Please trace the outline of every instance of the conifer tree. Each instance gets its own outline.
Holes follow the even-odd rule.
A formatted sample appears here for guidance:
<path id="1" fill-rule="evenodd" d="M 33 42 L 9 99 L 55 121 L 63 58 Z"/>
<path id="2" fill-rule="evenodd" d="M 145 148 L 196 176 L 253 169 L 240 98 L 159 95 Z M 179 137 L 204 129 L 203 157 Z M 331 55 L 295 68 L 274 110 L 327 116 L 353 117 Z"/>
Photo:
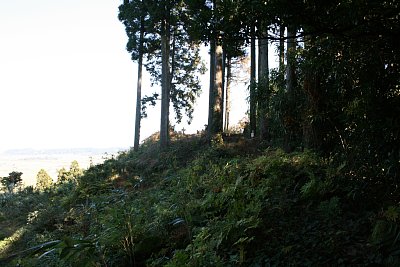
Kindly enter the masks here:
<path id="1" fill-rule="evenodd" d="M 143 60 L 144 54 L 149 52 L 149 42 L 151 42 L 151 32 L 148 30 L 152 28 L 148 20 L 144 19 L 148 16 L 147 7 L 145 1 L 147 0 L 124 0 L 124 4 L 119 7 L 119 19 L 124 23 L 129 40 L 127 44 L 127 49 L 131 54 L 132 60 L 138 62 L 137 86 L 136 103 L 134 150 L 137 151 L 139 147 L 140 135 L 140 128 L 142 116 L 142 86 L 143 64 Z"/>
<path id="2" fill-rule="evenodd" d="M 144 39 L 145 54 L 146 58 L 144 64 L 152 79 L 152 83 L 161 85 L 161 111 L 160 134 L 160 143 L 162 147 L 167 147 L 169 140 L 169 119 L 170 104 L 171 102 L 175 112 L 177 123 L 181 122 L 184 113 L 188 116 L 188 123 L 192 121 L 193 107 L 196 99 L 199 95 L 201 89 L 198 74 L 204 73 L 205 69 L 199 54 L 199 43 L 190 39 L 183 25 L 186 16 L 184 11 L 185 5 L 184 1 L 172 1 L 146 1 L 145 4 L 146 9 Z M 151 97 L 145 97 L 141 100 L 150 101 L 153 105 L 158 98 L 158 94 L 155 94 Z M 138 17 L 136 13 L 130 13 L 130 16 Z M 128 37 L 134 39 L 134 34 L 132 38 L 128 33 Z M 136 34 L 140 29 L 136 28 Z M 151 32 L 147 29 L 151 27 Z M 130 20 L 135 20 L 131 17 Z"/>

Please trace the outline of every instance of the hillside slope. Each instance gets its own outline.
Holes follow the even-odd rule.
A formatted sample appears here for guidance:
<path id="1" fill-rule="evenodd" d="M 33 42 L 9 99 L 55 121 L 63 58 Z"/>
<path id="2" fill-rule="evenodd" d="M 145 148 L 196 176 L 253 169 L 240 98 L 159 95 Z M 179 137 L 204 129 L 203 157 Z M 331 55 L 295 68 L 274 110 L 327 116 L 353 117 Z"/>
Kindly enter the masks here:
<path id="1" fill-rule="evenodd" d="M 399 262 L 399 230 L 397 222 L 400 210 L 387 196 L 382 196 L 378 203 L 361 180 L 353 176 L 345 163 L 339 164 L 308 151 L 287 154 L 278 149 L 260 147 L 257 142 L 240 137 L 216 138 L 210 146 L 200 136 L 181 136 L 173 141 L 167 151 L 160 151 L 155 140 L 148 140 L 138 152 L 128 151 L 90 168 L 75 182 L 55 186 L 45 192 L 27 191 L 1 198 L 0 224 L 15 226 L 2 232 L 0 244 L 0 255 L 2 266 L 116 266 L 352 266 L 387 265 L 396 266 Z"/>

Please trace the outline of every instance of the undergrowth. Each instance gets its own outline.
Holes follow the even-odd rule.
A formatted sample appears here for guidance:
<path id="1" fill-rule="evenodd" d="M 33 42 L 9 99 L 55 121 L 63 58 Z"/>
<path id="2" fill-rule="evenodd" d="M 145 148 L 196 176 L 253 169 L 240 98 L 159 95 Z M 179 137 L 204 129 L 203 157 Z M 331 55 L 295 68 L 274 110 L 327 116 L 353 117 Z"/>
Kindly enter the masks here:
<path id="1" fill-rule="evenodd" d="M 107 160 L 102 164 L 90 167 L 77 182 L 57 185 L 45 192 L 37 192 L 31 189 L 16 194 L 0 196 L 0 224 L 2 228 L 0 239 L 0 266 L 9 266 L 353 266 L 384 265 L 395 266 L 400 263 L 400 230 L 398 223 L 400 216 L 400 207 L 394 203 L 383 206 L 358 205 L 354 192 L 357 184 L 345 166 L 307 151 L 288 154 L 278 149 L 258 147 L 247 140 L 241 139 L 229 144 L 221 138 L 209 146 L 202 138 L 193 136 L 174 140 L 168 150 L 160 151 L 156 143 L 149 141 L 143 145 L 139 152 L 127 151 Z M 11 222 L 13 227 L 3 230 Z"/>

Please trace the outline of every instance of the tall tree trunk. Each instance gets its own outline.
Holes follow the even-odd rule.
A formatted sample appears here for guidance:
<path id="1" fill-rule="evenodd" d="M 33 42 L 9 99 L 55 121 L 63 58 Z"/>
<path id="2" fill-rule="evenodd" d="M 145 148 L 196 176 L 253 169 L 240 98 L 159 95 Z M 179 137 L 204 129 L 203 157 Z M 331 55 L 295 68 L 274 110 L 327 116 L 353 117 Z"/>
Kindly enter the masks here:
<path id="1" fill-rule="evenodd" d="M 143 17 L 141 17 L 140 35 L 139 43 L 140 41 L 139 48 L 138 70 L 137 83 L 137 92 L 136 105 L 135 126 L 134 148 L 134 151 L 138 151 L 139 147 L 140 138 L 141 118 L 141 95 L 142 79 L 143 57 L 143 53 L 144 31 L 144 22 Z"/>
<path id="2" fill-rule="evenodd" d="M 227 71 L 226 78 L 226 85 L 225 104 L 225 123 L 224 127 L 225 131 L 229 131 L 229 127 L 230 109 L 230 95 L 231 85 L 232 75 L 231 62 L 231 58 L 228 54 L 227 58 L 226 67 L 226 73 Z"/>
<path id="3" fill-rule="evenodd" d="M 226 82 L 225 76 L 226 72 L 226 54 L 225 49 L 223 49 L 222 54 L 222 103 L 221 107 L 222 111 L 222 132 L 226 131 L 225 130 L 224 125 L 225 125 L 224 118 L 224 113 L 226 105 L 225 100 L 226 100 L 226 96 L 225 92 L 226 92 L 225 88 Z"/>
<path id="4" fill-rule="evenodd" d="M 216 48 L 215 45 L 215 41 L 211 41 L 210 44 L 210 66 L 209 73 L 210 77 L 209 84 L 209 103 L 208 118 L 207 133 L 207 137 L 210 141 L 213 135 L 212 130 L 213 120 L 214 112 L 213 114 L 214 106 L 214 94 L 215 88 L 214 90 L 215 83 L 214 85 L 215 79 L 215 62 L 216 64 L 215 57 L 215 52 Z"/>
<path id="5" fill-rule="evenodd" d="M 221 44 L 217 44 L 216 47 L 216 52 L 215 61 L 216 59 L 215 67 L 216 65 L 215 72 L 215 104 L 214 111 L 216 115 L 214 120 L 215 124 L 215 133 L 221 133 L 223 129 L 223 96 L 222 98 L 223 92 L 223 48 Z"/>
<path id="6" fill-rule="evenodd" d="M 285 143 L 285 150 L 290 153 L 294 148 L 294 144 L 296 133 L 296 100 L 295 98 L 296 94 L 295 90 L 296 84 L 296 70 L 295 72 L 296 64 L 295 58 L 296 48 L 296 27 L 289 25 L 287 32 L 288 39 L 287 40 L 287 52 L 286 83 L 286 90 L 287 94 L 288 106 L 287 114 L 285 117 L 285 126 L 286 130 Z"/>
<path id="7" fill-rule="evenodd" d="M 310 118 L 323 113 L 321 109 L 321 103 L 323 100 L 323 96 L 319 87 L 320 82 L 318 72 L 320 71 L 313 66 L 307 66 L 304 71 L 303 88 L 306 98 L 305 104 L 307 108 L 303 115 L 302 121 L 303 125 L 303 143 L 305 148 L 310 148 L 314 149 L 321 150 L 322 140 L 323 133 L 326 129 L 323 124 L 318 120 L 311 120 Z M 313 45 L 311 38 L 304 38 L 304 49 L 309 50 Z"/>
<path id="8" fill-rule="evenodd" d="M 221 45 L 218 39 L 220 37 L 217 30 L 214 28 L 215 32 L 210 47 L 210 81 L 209 104 L 208 129 L 207 133 L 209 141 L 217 134 L 222 132 L 223 128 L 223 100 L 222 96 L 223 92 L 223 50 Z M 216 10 L 220 0 L 213 0 L 213 9 Z"/>
<path id="9" fill-rule="evenodd" d="M 255 136 L 256 132 L 257 125 L 256 120 L 257 117 L 256 112 L 257 108 L 256 107 L 257 104 L 256 99 L 256 56 L 255 41 L 256 43 L 255 34 L 255 28 L 256 27 L 252 26 L 251 31 L 251 48 L 250 54 L 251 58 L 250 75 L 250 115 L 249 122 L 250 130 L 250 134 Z"/>
<path id="10" fill-rule="evenodd" d="M 169 24 L 168 19 L 164 19 L 162 23 L 162 28 L 163 32 L 161 37 L 162 59 L 162 84 L 161 107 L 161 114 L 160 137 L 160 144 L 161 148 L 166 148 L 169 143 L 169 112 L 170 90 L 170 73 L 169 75 L 170 68 L 169 64 L 170 56 L 170 28 Z M 167 10 L 167 16 L 169 13 Z"/>
<path id="11" fill-rule="evenodd" d="M 268 105 L 269 83 L 269 75 L 268 52 L 268 45 L 267 32 L 263 28 L 262 32 L 261 37 L 258 42 L 259 45 L 258 50 L 259 54 L 258 60 L 259 64 L 258 65 L 258 104 L 259 126 L 259 132 L 260 140 L 268 140 L 269 136 L 268 135 Z"/>
<path id="12" fill-rule="evenodd" d="M 295 72 L 296 64 L 295 60 L 296 46 L 296 42 L 295 38 L 296 34 L 296 28 L 292 26 L 289 26 L 287 36 L 288 36 L 287 43 L 287 59 L 286 80 L 287 78 L 286 88 L 290 98 L 291 98 L 290 101 L 295 101 L 294 96 L 295 98 L 294 92 L 296 75 Z"/>
<path id="13" fill-rule="evenodd" d="M 323 125 L 317 120 L 313 121 L 309 118 L 321 114 L 320 105 L 321 99 L 321 95 L 318 89 L 319 82 L 318 77 L 318 71 L 313 67 L 308 67 L 305 71 L 304 75 L 303 88 L 306 98 L 305 104 L 307 108 L 303 115 L 302 121 L 303 125 L 302 137 L 304 146 L 306 148 L 320 149 L 322 142 L 321 138 L 321 134 L 324 130 Z"/>
<path id="14" fill-rule="evenodd" d="M 284 39 L 285 35 L 285 27 L 284 25 L 280 25 L 280 29 L 279 27 L 280 33 L 279 50 L 279 69 L 280 73 L 283 73 L 285 61 L 285 43 Z"/>
<path id="15" fill-rule="evenodd" d="M 210 140 L 214 135 L 222 132 L 223 122 L 223 102 L 222 95 L 223 87 L 222 89 L 223 71 L 222 72 L 223 65 L 222 54 L 223 50 L 221 45 L 214 41 L 214 56 L 215 57 L 211 56 L 211 61 L 213 61 L 214 67 L 211 67 L 210 72 L 213 72 L 213 84 L 211 87 L 211 80 L 210 83 L 210 88 L 209 101 L 210 107 L 208 121 L 208 136 Z M 212 73 L 209 77 L 211 78 Z"/>

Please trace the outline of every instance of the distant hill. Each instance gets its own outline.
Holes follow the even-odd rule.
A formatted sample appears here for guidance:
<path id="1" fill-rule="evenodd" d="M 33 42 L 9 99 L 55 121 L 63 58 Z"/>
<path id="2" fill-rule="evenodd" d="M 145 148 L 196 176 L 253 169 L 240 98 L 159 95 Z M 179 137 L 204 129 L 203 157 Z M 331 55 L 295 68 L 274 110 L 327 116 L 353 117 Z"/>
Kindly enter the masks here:
<path id="1" fill-rule="evenodd" d="M 49 155 L 72 154 L 105 154 L 103 153 L 112 154 L 120 152 L 118 151 L 128 150 L 125 148 L 117 148 L 113 147 L 115 148 L 69 148 L 47 149 L 34 149 L 30 148 L 20 149 L 12 149 L 4 151 L 2 154 L 6 156 L 12 156 L 33 155 Z"/>

